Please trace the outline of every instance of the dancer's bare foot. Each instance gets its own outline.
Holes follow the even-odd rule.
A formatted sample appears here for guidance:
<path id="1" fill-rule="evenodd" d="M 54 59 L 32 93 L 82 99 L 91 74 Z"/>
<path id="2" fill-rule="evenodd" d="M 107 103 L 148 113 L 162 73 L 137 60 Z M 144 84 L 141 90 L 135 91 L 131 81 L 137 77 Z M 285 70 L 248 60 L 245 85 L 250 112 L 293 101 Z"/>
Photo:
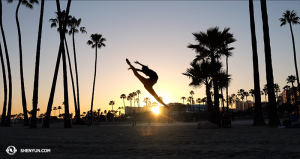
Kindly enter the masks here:
<path id="1" fill-rule="evenodd" d="M 130 61 L 126 58 L 126 63 L 127 61 L 128 65 L 131 65 Z"/>

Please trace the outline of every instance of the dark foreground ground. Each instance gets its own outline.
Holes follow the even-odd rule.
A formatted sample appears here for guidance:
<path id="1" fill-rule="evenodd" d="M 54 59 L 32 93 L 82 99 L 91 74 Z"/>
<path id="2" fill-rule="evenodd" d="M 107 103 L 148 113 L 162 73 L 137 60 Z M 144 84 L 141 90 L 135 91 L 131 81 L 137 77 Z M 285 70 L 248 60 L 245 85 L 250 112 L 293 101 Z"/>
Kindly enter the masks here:
<path id="1" fill-rule="evenodd" d="M 38 125 L 38 129 L 30 129 L 21 125 L 14 125 L 11 127 L 0 127 L 0 158 L 78 158 L 170 158 L 222 158 L 255 159 L 264 158 L 275 159 L 300 158 L 300 129 L 268 127 L 251 127 L 252 119 L 233 122 L 233 128 L 205 129 L 197 129 L 195 122 L 189 123 L 175 122 L 170 124 L 162 123 L 155 123 L 148 126 L 147 123 L 137 123 L 137 126 L 131 126 L 131 123 L 104 123 L 100 126 L 91 125 L 93 126 L 74 125 L 69 129 L 64 129 L 62 124 L 50 124 L 51 128 L 45 129 Z M 51 153 L 20 153 L 20 149 L 51 149 Z M 18 152 L 11 156 L 7 154 L 5 150 L 10 145 L 15 146 Z"/>

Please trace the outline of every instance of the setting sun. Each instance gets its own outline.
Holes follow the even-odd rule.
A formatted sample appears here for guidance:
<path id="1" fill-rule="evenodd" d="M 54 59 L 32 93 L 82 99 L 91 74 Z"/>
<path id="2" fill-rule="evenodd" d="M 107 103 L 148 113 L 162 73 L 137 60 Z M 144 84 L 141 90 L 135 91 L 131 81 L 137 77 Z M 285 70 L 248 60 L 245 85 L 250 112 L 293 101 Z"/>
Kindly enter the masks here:
<path id="1" fill-rule="evenodd" d="M 157 107 L 152 107 L 151 110 L 153 112 L 156 114 L 159 114 L 159 106 L 155 106 Z"/>

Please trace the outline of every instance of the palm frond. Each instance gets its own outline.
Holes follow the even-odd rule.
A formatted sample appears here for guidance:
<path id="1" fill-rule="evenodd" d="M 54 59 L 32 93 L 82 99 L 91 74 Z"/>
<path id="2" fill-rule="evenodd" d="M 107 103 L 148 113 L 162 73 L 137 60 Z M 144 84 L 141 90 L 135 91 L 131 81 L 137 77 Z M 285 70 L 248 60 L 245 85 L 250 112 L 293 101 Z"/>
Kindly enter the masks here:
<path id="1" fill-rule="evenodd" d="M 55 23 L 51 23 L 51 28 L 56 27 L 57 27 L 57 24 Z"/>
<path id="2" fill-rule="evenodd" d="M 88 40 L 87 44 L 90 45 L 92 45 L 94 43 L 90 40 Z"/>
<path id="3" fill-rule="evenodd" d="M 87 35 L 87 32 L 85 28 L 86 27 L 80 27 L 80 32 L 82 33 L 86 33 Z"/>

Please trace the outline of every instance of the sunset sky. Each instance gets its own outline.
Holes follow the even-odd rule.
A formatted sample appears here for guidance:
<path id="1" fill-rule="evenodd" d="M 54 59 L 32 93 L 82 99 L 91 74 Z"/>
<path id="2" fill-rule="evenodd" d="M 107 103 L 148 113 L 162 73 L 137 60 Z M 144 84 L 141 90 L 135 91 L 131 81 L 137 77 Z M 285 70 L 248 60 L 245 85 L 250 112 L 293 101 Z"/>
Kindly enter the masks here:
<path id="1" fill-rule="evenodd" d="M 237 40 L 230 46 L 234 47 L 233 56 L 229 58 L 229 72 L 232 76 L 232 80 L 228 94 L 237 93 L 238 89 L 244 89 L 248 91 L 253 88 L 253 74 L 252 53 L 248 1 L 163 1 L 72 1 L 70 11 L 71 15 L 82 19 L 81 26 L 86 27 L 87 34 L 76 34 L 75 38 L 79 77 L 81 113 L 90 109 L 92 92 L 94 70 L 95 50 L 86 44 L 92 34 L 96 33 L 101 34 L 107 39 L 106 46 L 98 50 L 98 60 L 94 102 L 94 109 L 108 110 L 112 108 L 108 101 L 115 100 L 114 109 L 123 106 L 123 100 L 119 98 L 122 93 L 127 94 L 137 90 L 141 90 L 140 98 L 149 97 L 153 103 L 155 99 L 147 92 L 143 86 L 130 70 L 125 60 L 127 57 L 135 67 L 139 67 L 133 63 L 136 59 L 143 64 L 147 65 L 158 74 L 159 79 L 154 88 L 159 96 L 162 96 L 165 103 L 174 102 L 182 102 L 181 96 L 188 97 L 191 90 L 195 91 L 194 98 L 205 98 L 205 88 L 195 89 L 189 86 L 190 79 L 182 74 L 190 65 L 196 54 L 193 50 L 187 48 L 188 43 L 197 44 L 192 33 L 206 30 L 211 27 L 219 26 L 220 30 L 230 26 L 230 31 Z M 291 34 L 288 25 L 280 27 L 279 19 L 285 10 L 295 10 L 300 17 L 300 1 L 267 1 L 274 78 L 274 82 L 279 84 L 281 91 L 286 82 L 287 76 L 295 74 Z M 59 43 L 59 35 L 55 28 L 50 28 L 49 18 L 55 18 L 56 6 L 55 1 L 45 1 L 44 17 L 42 37 L 38 108 L 42 110 L 38 113 L 45 113 L 50 93 Z M 24 75 L 28 110 L 32 110 L 32 102 L 34 71 L 40 9 L 40 5 L 35 5 L 33 10 L 20 6 L 19 17 L 21 27 L 23 51 Z M 15 14 L 17 2 L 8 5 L 6 1 L 2 1 L 3 7 L 3 22 L 11 64 L 13 84 L 13 93 L 12 114 L 22 113 L 22 108 L 19 65 L 19 55 L 18 38 Z M 259 60 L 261 89 L 266 82 L 263 35 L 260 2 L 254 0 L 256 31 Z M 63 98 L 63 82 L 61 65 L 57 84 L 55 97 L 53 106 L 62 106 Z M 300 62 L 300 25 L 293 25 L 298 63 Z M 69 90 L 70 113 L 74 112 L 73 98 L 71 80 L 68 80 Z M 2 70 L 0 70 L 0 108 L 2 115 L 3 97 L 3 87 Z M 73 58 L 72 36 L 67 36 L 68 44 L 72 62 Z M 61 1 L 61 11 L 66 8 L 67 1 Z M 2 50 L 4 54 L 3 42 L 1 37 Z M 126 106 L 130 105 L 129 101 L 125 100 Z M 74 62 L 72 67 L 74 75 Z"/>

